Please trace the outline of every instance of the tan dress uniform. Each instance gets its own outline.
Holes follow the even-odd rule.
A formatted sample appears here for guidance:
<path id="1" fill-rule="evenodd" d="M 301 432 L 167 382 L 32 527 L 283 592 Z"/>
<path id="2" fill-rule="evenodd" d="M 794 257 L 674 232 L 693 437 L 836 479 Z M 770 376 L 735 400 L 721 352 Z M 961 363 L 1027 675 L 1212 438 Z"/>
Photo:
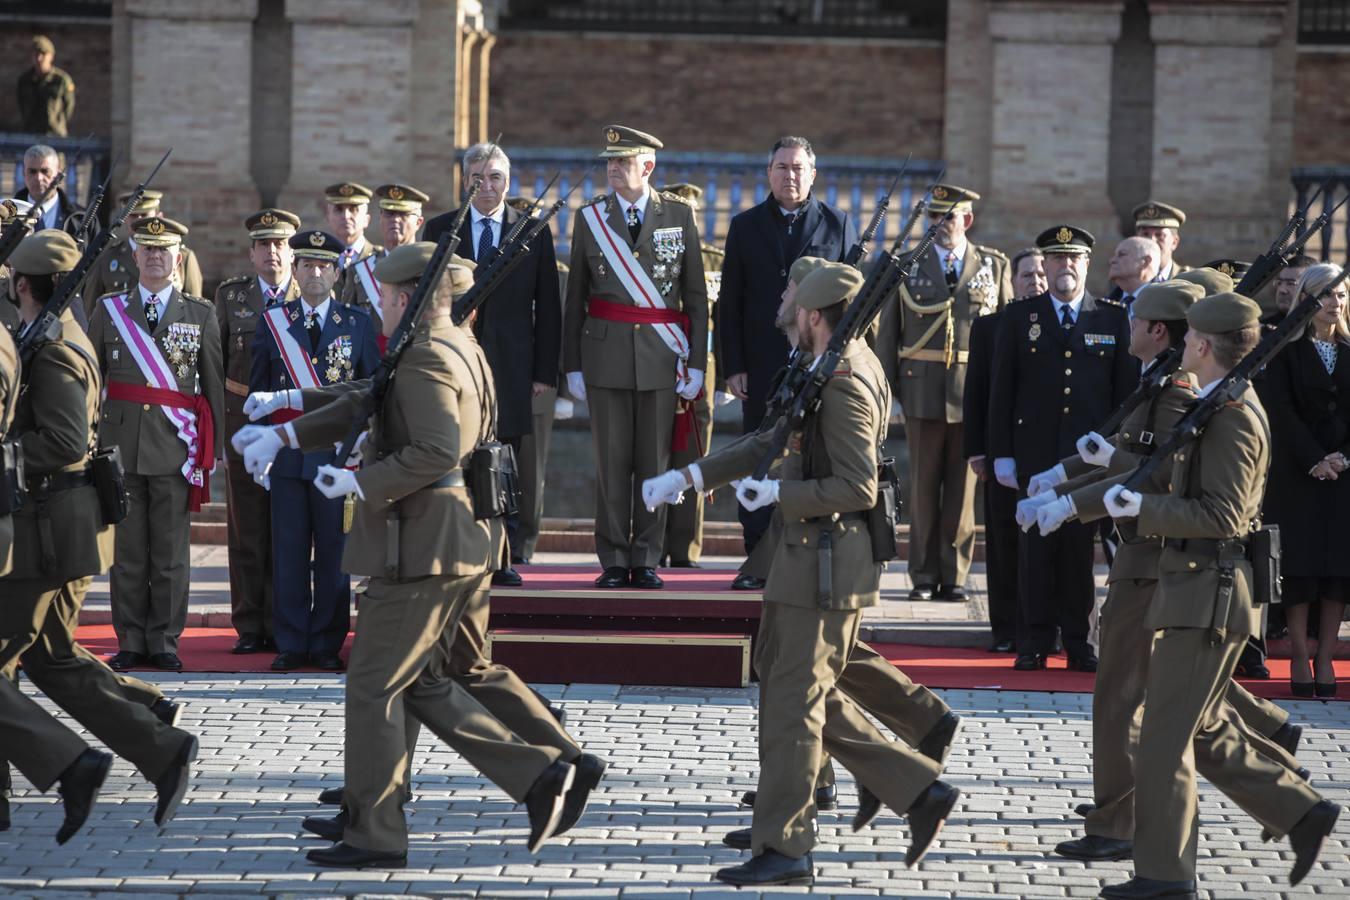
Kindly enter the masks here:
<path id="1" fill-rule="evenodd" d="M 924 256 L 881 314 L 875 346 L 905 417 L 905 431 L 909 454 L 910 521 L 908 571 L 914 587 L 963 588 L 969 572 L 975 541 L 974 498 L 976 481 L 963 453 L 962 408 L 971 322 L 978 316 L 991 314 L 1013 299 L 1008 259 L 1000 251 L 966 241 L 955 276 L 948 277 L 937 245 Z M 940 212 L 970 204 L 979 194 L 945 184 L 934 187 L 931 211 Z"/>
<path id="2" fill-rule="evenodd" d="M 17 80 L 16 91 L 21 131 L 41 135 L 67 136 L 69 123 L 75 107 L 75 83 L 71 76 L 63 69 L 54 66 L 47 74 L 40 74 L 31 67 L 25 70 Z"/>
<path id="3" fill-rule="evenodd" d="M 118 234 L 93 265 L 82 288 L 87 317 L 92 320 L 94 305 L 101 296 L 114 293 L 124 293 L 138 283 L 139 275 L 134 256 L 133 238 L 127 238 L 134 226 L 124 226 L 122 233 Z M 175 287 L 188 296 L 203 297 L 203 276 L 195 253 L 185 244 L 180 244 L 182 257 L 173 279 Z M 162 192 L 147 189 L 133 212 L 142 215 L 159 216 Z M 118 208 L 123 207 L 131 196 L 128 192 L 117 197 Z"/>

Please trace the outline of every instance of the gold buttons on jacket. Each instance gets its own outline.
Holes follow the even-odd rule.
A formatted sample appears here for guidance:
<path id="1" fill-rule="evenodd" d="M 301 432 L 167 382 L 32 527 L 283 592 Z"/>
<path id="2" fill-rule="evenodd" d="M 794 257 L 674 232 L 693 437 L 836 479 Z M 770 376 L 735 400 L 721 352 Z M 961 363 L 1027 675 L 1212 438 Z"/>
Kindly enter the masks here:
<path id="1" fill-rule="evenodd" d="M 1070 412 L 1070 407 L 1067 406 L 1063 408 L 1063 413 L 1065 414 L 1069 414 Z"/>
<path id="2" fill-rule="evenodd" d="M 1194 561 L 1187 561 L 1188 568 L 1193 569 L 1197 568 L 1197 563 Z"/>
<path id="3" fill-rule="evenodd" d="M 148 412 L 151 408 L 149 404 L 143 404 L 143 410 Z"/>
<path id="4" fill-rule="evenodd" d="M 1067 350 L 1065 351 L 1064 352 L 1064 358 L 1068 359 L 1072 357 L 1072 351 L 1068 350 Z"/>
<path id="5" fill-rule="evenodd" d="M 1064 394 L 1067 395 L 1071 394 L 1071 388 L 1069 387 L 1065 387 L 1064 390 Z"/>
<path id="6" fill-rule="evenodd" d="M 1072 373 L 1072 369 L 1068 368 L 1067 367 L 1064 371 L 1065 376 L 1070 376 Z"/>

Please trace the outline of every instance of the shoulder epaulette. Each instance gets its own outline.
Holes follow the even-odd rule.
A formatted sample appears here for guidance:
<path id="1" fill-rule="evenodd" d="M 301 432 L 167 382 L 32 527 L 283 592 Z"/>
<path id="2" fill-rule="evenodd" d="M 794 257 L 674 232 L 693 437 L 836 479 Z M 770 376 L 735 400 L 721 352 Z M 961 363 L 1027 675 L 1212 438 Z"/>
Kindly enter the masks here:
<path id="1" fill-rule="evenodd" d="M 188 300 L 210 308 L 214 308 L 214 304 L 210 301 L 202 297 L 180 292 L 183 297 Z"/>
<path id="2" fill-rule="evenodd" d="M 608 195 L 606 194 L 600 194 L 581 204 L 581 208 L 592 206 L 604 201 Z"/>
<path id="3" fill-rule="evenodd" d="M 1093 298 L 1098 302 L 1118 308 L 1123 309 L 1127 309 L 1128 307 L 1123 301 L 1102 296 L 1102 297 Z"/>
<path id="4" fill-rule="evenodd" d="M 725 251 L 721 248 L 705 243 L 701 243 L 701 251 L 708 254 L 725 257 Z"/>
<path id="5" fill-rule="evenodd" d="M 245 275 L 229 278 L 220 283 L 219 288 L 231 287 L 238 285 L 247 284 L 255 276 Z"/>
<path id="6" fill-rule="evenodd" d="M 1192 383 L 1187 378 L 1176 378 L 1172 380 L 1172 386 L 1184 389 L 1190 392 L 1198 392 Z"/>
<path id="7" fill-rule="evenodd" d="M 1001 251 L 993 247 L 982 245 L 975 245 L 976 251 L 981 254 L 993 256 L 1007 262 L 1010 258 Z"/>
<path id="8" fill-rule="evenodd" d="M 679 203 L 686 206 L 692 206 L 688 200 L 676 194 L 666 191 L 661 191 L 660 195 L 663 200 L 665 200 Z"/>

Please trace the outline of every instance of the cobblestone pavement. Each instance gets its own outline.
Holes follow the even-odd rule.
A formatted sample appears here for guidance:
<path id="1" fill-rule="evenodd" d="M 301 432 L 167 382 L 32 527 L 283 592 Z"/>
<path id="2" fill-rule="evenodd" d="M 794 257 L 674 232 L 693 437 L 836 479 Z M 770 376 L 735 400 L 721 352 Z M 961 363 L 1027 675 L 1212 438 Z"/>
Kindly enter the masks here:
<path id="1" fill-rule="evenodd" d="M 280 676 L 161 676 L 172 697 L 187 703 L 183 721 L 203 742 L 194 784 L 175 821 L 160 834 L 151 823 L 154 793 L 126 762 L 118 761 L 86 829 L 61 848 L 52 839 L 62 815 L 55 795 L 40 796 L 16 775 L 13 830 L 0 835 L 0 895 L 381 895 L 479 897 L 747 897 L 711 881 L 714 870 L 743 857 L 720 843 L 722 833 L 749 823 L 736 798 L 756 781 L 755 691 L 592 686 L 540 688 L 566 706 L 574 735 L 612 765 L 581 826 L 532 857 L 525 849 L 526 814 L 425 732 L 416 763 L 416 799 L 408 814 L 413 838 L 407 870 L 351 872 L 318 869 L 305 863 L 303 851 L 322 844 L 299 835 L 301 817 L 317 812 L 316 793 L 341 782 L 342 679 Z M 891 815 L 856 836 L 847 828 L 856 800 L 851 782 L 841 782 L 842 811 L 822 816 L 815 894 L 908 897 L 1094 897 L 1099 886 L 1129 877 L 1126 862 L 1085 867 L 1049 855 L 1055 843 L 1078 833 L 1072 805 L 1090 799 L 1088 695 L 950 690 L 945 697 L 966 719 L 947 777 L 965 793 L 957 813 L 918 870 L 902 865 L 908 829 Z M 1287 891 L 1291 854 L 1259 840 L 1259 828 L 1210 786 L 1202 784 L 1201 883 L 1211 897 L 1350 896 L 1350 815 L 1302 887 Z M 1350 703 L 1289 703 L 1296 720 L 1309 726 L 1299 755 L 1318 788 L 1342 804 L 1350 802 Z"/>

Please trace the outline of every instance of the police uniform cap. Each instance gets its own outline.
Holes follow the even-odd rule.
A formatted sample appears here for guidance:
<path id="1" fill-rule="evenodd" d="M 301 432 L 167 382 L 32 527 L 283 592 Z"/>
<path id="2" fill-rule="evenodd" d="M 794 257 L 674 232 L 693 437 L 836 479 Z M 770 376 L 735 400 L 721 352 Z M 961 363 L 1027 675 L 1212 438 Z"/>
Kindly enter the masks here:
<path id="1" fill-rule="evenodd" d="M 980 195 L 974 191 L 954 185 L 940 183 L 933 186 L 928 211 L 932 213 L 944 213 L 951 211 L 958 213 L 964 213 L 973 211 L 973 202 L 980 199 Z"/>
<path id="2" fill-rule="evenodd" d="M 16 273 L 28 275 L 48 275 L 71 271 L 81 258 L 81 253 L 73 238 L 66 232 L 56 229 L 46 229 L 23 239 L 10 255 L 8 261 Z"/>
<path id="3" fill-rule="evenodd" d="M 1204 334 L 1218 335 L 1237 331 L 1258 322 L 1261 316 L 1261 309 L 1254 301 L 1236 293 L 1226 292 L 1205 297 L 1192 305 L 1186 317 L 1191 328 Z"/>
<path id="4" fill-rule="evenodd" d="M 704 193 L 704 189 L 692 183 L 680 182 L 662 186 L 658 191 L 672 194 L 682 199 L 691 205 L 696 206 L 700 203 Z"/>
<path id="5" fill-rule="evenodd" d="M 1131 313 L 1135 318 L 1154 322 L 1179 321 L 1185 320 L 1190 307 L 1205 296 L 1204 288 L 1192 282 L 1173 280 L 1148 284 L 1138 293 L 1131 306 Z"/>
<path id="6" fill-rule="evenodd" d="M 1154 200 L 1147 200 L 1134 208 L 1133 215 L 1136 227 L 1141 226 L 1164 227 L 1179 229 L 1186 219 L 1186 215 L 1182 210 L 1174 206 Z"/>
<path id="7" fill-rule="evenodd" d="M 358 183 L 352 182 L 341 182 L 324 188 L 326 202 L 335 205 L 361 205 L 368 204 L 372 196 L 370 189 Z"/>
<path id="8" fill-rule="evenodd" d="M 1179 280 L 1200 285 L 1204 290 L 1205 296 L 1233 291 L 1235 283 L 1231 277 L 1213 268 L 1202 267 L 1174 275 L 1172 280 Z"/>
<path id="9" fill-rule="evenodd" d="M 809 274 L 827 263 L 827 259 L 811 256 L 803 256 L 794 261 L 789 270 L 789 278 L 791 282 L 800 285 L 803 279 Z"/>
<path id="10" fill-rule="evenodd" d="M 1205 263 L 1204 267 L 1216 270 L 1234 279 L 1240 279 L 1245 275 L 1251 264 L 1247 262 L 1229 258 L 1222 258 Z"/>
<path id="11" fill-rule="evenodd" d="M 319 229 L 311 229 L 295 233 L 287 242 L 297 259 L 311 259 L 336 263 L 345 248 L 344 244 L 334 235 Z"/>
<path id="12" fill-rule="evenodd" d="M 134 214 L 147 214 L 158 210 L 163 196 L 162 191 L 147 189 L 135 206 L 130 210 Z M 125 206 L 134 193 L 129 191 L 118 195 L 117 200 L 118 206 Z"/>
<path id="13" fill-rule="evenodd" d="M 1066 224 L 1053 226 L 1040 233 L 1036 239 L 1035 246 L 1045 254 L 1055 253 L 1076 254 L 1090 254 L 1095 243 L 1093 235 L 1085 229 Z"/>
<path id="14" fill-rule="evenodd" d="M 374 196 L 378 201 L 379 209 L 400 213 L 421 213 L 424 204 L 430 201 L 430 197 L 422 191 L 404 184 L 384 184 L 375 189 Z"/>
<path id="15" fill-rule="evenodd" d="M 40 53 L 54 54 L 54 44 L 51 39 L 44 35 L 37 35 L 32 38 L 31 45 L 33 50 Z"/>
<path id="16" fill-rule="evenodd" d="M 820 310 L 852 299 L 863 285 L 864 277 L 855 267 L 843 263 L 823 261 L 821 265 L 806 275 L 799 284 L 794 300 L 799 307 L 809 310 Z"/>
<path id="17" fill-rule="evenodd" d="M 663 143 L 652 135 L 621 125 L 610 125 L 605 128 L 604 135 L 606 148 L 598 155 L 602 158 L 619 158 L 636 156 L 643 153 L 656 151 L 663 148 Z"/>
<path id="18" fill-rule="evenodd" d="M 301 217 L 288 211 L 274 208 L 266 208 L 256 212 L 245 220 L 245 226 L 252 240 L 277 239 L 289 239 L 301 228 Z"/>
<path id="19" fill-rule="evenodd" d="M 133 226 L 131 236 L 138 245 L 150 247 L 178 247 L 189 231 L 187 227 L 169 218 L 150 216 L 141 219 Z"/>

